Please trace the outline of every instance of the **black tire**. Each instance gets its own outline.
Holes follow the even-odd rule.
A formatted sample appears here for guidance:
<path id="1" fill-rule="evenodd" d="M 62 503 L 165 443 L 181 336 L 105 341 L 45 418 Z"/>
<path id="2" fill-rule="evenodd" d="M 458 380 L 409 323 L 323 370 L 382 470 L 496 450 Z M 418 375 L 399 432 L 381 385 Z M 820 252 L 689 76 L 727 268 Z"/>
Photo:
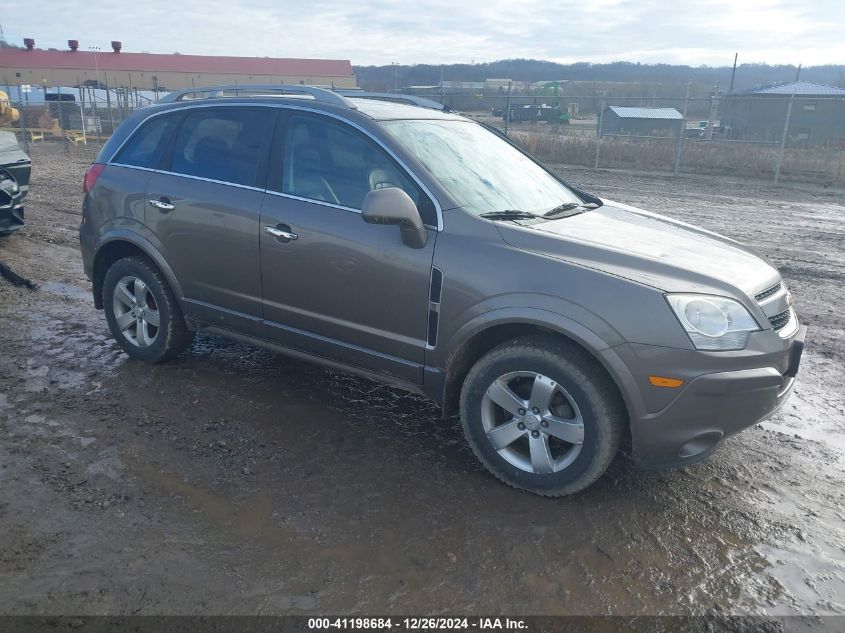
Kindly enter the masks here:
<path id="1" fill-rule="evenodd" d="M 103 285 L 103 305 L 106 319 L 113 336 L 122 349 L 132 358 L 150 363 L 161 363 L 173 358 L 188 348 L 193 340 L 194 334 L 187 326 L 177 301 L 162 273 L 147 258 L 132 256 L 114 262 L 106 272 Z M 140 279 L 147 287 L 159 316 L 159 324 L 151 343 L 144 347 L 133 344 L 124 334 L 118 325 L 114 305 L 115 290 L 119 282 L 126 277 L 134 277 Z"/>
<path id="2" fill-rule="evenodd" d="M 462 386 L 460 405 L 461 422 L 467 440 L 475 454 L 491 473 L 506 484 L 543 496 L 556 497 L 573 494 L 587 488 L 605 472 L 619 450 L 628 420 L 627 411 L 615 386 L 596 360 L 582 348 L 566 340 L 542 336 L 529 336 L 503 343 L 479 359 L 471 369 Z M 558 383 L 577 404 L 583 423 L 583 442 L 573 461 L 556 472 L 540 474 L 519 468 L 502 456 L 488 439 L 482 416 L 485 394 L 494 381 L 505 375 L 522 371 L 539 373 Z"/>

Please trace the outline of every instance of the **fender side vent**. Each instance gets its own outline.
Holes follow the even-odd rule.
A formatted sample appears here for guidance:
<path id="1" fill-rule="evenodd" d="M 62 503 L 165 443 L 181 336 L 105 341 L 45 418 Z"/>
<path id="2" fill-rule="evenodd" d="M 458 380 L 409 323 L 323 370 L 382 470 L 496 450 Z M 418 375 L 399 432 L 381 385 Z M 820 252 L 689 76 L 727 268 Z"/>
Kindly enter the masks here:
<path id="1" fill-rule="evenodd" d="M 439 315 L 438 311 L 434 309 L 429 309 L 428 325 L 427 342 L 429 346 L 434 347 L 436 346 L 437 338 Z"/>
<path id="2" fill-rule="evenodd" d="M 430 296 L 430 300 L 432 303 L 439 304 L 441 300 L 442 285 L 443 277 L 442 272 L 437 268 L 433 266 L 431 277 Z"/>

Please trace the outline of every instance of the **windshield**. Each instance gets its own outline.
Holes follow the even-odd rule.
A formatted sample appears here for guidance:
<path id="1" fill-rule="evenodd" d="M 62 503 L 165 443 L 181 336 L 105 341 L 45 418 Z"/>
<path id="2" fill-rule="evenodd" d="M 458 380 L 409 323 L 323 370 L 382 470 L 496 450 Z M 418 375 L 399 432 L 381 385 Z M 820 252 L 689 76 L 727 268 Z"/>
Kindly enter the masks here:
<path id="1" fill-rule="evenodd" d="M 0 151 L 5 152 L 19 149 L 18 142 L 14 133 L 6 131 L 0 131 Z"/>
<path id="2" fill-rule="evenodd" d="M 508 211 L 528 212 L 540 215 L 567 203 L 581 204 L 582 200 L 544 169 L 514 147 L 480 125 L 470 121 L 414 120 L 383 121 L 384 128 L 411 154 L 420 161 L 445 190 L 463 207 L 477 215 Z"/>

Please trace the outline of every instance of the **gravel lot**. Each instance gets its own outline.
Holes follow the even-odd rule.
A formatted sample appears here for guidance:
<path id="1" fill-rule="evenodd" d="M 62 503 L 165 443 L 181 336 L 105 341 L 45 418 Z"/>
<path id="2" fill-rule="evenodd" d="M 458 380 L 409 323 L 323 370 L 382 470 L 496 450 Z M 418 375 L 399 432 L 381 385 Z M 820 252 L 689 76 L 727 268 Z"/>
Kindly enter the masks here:
<path id="1" fill-rule="evenodd" d="M 594 487 L 573 498 L 551 501 L 506 488 L 477 465 L 454 420 L 442 421 L 433 405 L 412 395 L 217 338 L 199 335 L 192 349 L 173 363 L 152 367 L 128 360 L 111 340 L 102 314 L 94 309 L 76 245 L 83 173 L 93 150 L 44 145 L 33 149 L 34 175 L 27 204 L 28 228 L 0 242 L 0 259 L 42 286 L 35 292 L 0 283 L 0 612 L 16 614 L 478 613 L 547 614 L 845 614 L 845 192 L 819 188 L 782 188 L 727 179 L 681 178 L 560 168 L 570 181 L 593 192 L 680 218 L 749 242 L 780 266 L 810 333 L 795 395 L 775 418 L 727 441 L 721 451 L 703 464 L 670 472 L 639 472 L 620 458 Z"/>

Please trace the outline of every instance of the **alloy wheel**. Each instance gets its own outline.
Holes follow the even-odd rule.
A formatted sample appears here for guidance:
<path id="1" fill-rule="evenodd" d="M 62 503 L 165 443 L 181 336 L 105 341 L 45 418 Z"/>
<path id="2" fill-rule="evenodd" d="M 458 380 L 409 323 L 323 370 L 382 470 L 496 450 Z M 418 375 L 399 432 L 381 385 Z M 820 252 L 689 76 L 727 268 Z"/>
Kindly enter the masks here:
<path id="1" fill-rule="evenodd" d="M 158 306 L 146 283 L 137 276 L 123 276 L 116 285 L 113 294 L 113 308 L 115 320 L 118 328 L 126 339 L 134 345 L 142 348 L 152 345 L 159 333 L 160 317 Z"/>
<path id="2" fill-rule="evenodd" d="M 561 471 L 573 463 L 580 453 L 584 440 L 584 427 L 582 415 L 573 397 L 559 384 L 547 376 L 531 371 L 516 371 L 500 376 L 489 385 L 482 400 L 482 422 L 487 439 L 502 458 L 523 471 L 536 474 L 547 474 Z"/>

